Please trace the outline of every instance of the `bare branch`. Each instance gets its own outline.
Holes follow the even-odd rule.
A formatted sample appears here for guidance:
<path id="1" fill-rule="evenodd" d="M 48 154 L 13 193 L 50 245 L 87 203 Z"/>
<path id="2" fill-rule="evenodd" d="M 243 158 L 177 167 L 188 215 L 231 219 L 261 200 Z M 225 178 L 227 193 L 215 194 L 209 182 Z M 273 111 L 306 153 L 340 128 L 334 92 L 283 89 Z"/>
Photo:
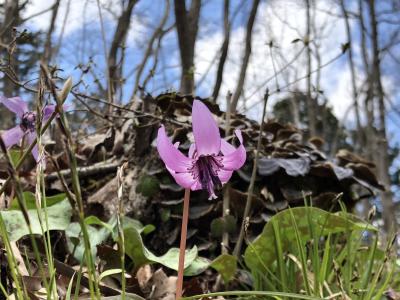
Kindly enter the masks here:
<path id="1" fill-rule="evenodd" d="M 232 98 L 231 107 L 232 112 L 236 111 L 236 108 L 244 85 L 246 74 L 247 68 L 249 61 L 251 53 L 252 33 L 253 28 L 260 0 L 254 0 L 249 17 L 247 25 L 245 43 L 245 50 L 242 62 L 242 64 L 238 81 L 235 91 Z"/>

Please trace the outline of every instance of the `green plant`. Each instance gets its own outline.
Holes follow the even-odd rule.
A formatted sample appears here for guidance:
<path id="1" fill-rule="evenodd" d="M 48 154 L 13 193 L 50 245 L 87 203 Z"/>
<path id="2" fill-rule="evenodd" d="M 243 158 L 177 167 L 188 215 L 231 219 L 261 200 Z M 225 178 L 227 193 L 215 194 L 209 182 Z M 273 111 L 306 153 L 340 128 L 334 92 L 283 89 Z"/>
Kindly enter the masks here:
<path id="1" fill-rule="evenodd" d="M 387 244 L 384 251 L 380 249 L 378 232 L 376 228 L 354 216 L 343 211 L 335 214 L 311 207 L 299 207 L 286 210 L 276 215 L 266 224 L 262 233 L 248 247 L 245 252 L 245 262 L 253 277 L 253 289 L 257 291 L 264 291 L 294 293 L 323 298 L 355 299 L 380 299 L 385 291 L 394 284 L 393 274 L 400 269 L 395 260 L 395 256 L 391 254 L 391 239 Z M 288 300 L 293 297 L 282 297 Z"/>

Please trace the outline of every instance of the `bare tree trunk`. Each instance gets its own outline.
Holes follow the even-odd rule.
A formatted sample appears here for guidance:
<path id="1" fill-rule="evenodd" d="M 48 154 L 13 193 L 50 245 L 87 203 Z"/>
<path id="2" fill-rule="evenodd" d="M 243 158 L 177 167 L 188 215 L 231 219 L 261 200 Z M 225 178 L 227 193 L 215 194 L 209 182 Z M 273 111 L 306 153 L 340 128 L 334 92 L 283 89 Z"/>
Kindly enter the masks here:
<path id="1" fill-rule="evenodd" d="M 158 26 L 154 31 L 148 43 L 148 45 L 145 51 L 142 62 L 141 63 L 136 74 L 135 84 L 134 86 L 134 90 L 131 97 L 131 100 L 133 100 L 138 90 L 139 86 L 139 82 L 146 64 L 153 51 L 154 44 L 157 39 L 163 32 L 163 28 L 165 25 L 168 19 L 170 7 L 170 1 L 166 0 L 166 5 L 165 9 L 164 14 Z"/>
<path id="2" fill-rule="evenodd" d="M 311 89 L 312 91 L 311 72 L 312 67 L 311 48 L 310 49 L 311 41 L 311 29 L 310 6 L 310 0 L 306 0 L 306 37 L 305 41 L 307 48 L 307 104 L 307 108 L 308 124 L 310 135 L 311 137 L 316 135 L 316 104 L 312 96 Z"/>
<path id="3" fill-rule="evenodd" d="M 348 15 L 345 5 L 344 0 L 340 0 L 340 4 L 342 12 L 344 17 L 347 37 L 349 45 L 348 52 L 348 58 L 350 67 L 351 75 L 352 90 L 354 106 L 355 116 L 356 116 L 357 132 L 359 135 L 354 142 L 358 153 L 364 144 L 363 132 L 362 130 L 360 114 L 358 100 L 358 93 L 356 83 L 356 74 L 353 57 L 352 46 L 352 39 Z"/>
<path id="4" fill-rule="evenodd" d="M 245 80 L 246 74 L 247 69 L 251 53 L 252 36 L 252 32 L 260 0 L 254 0 L 253 3 L 247 24 L 246 32 L 245 45 L 245 50 L 242 62 L 241 68 L 237 85 L 234 93 L 232 98 L 231 107 L 231 112 L 235 112 L 237 107 L 240 96 L 242 92 Z"/>
<path id="5" fill-rule="evenodd" d="M 364 19 L 363 10 L 364 12 L 363 1 L 365 0 L 359 0 L 358 3 L 360 32 L 361 48 L 362 59 L 366 76 L 367 89 L 364 101 L 364 105 L 365 113 L 367 119 L 366 123 L 365 136 L 365 146 L 364 151 L 368 159 L 372 161 L 376 161 L 375 155 L 377 154 L 376 143 L 375 130 L 373 126 L 375 118 L 374 115 L 373 94 L 373 90 L 371 80 L 371 73 L 369 60 L 369 56 L 367 50 L 367 32 Z"/>
<path id="6" fill-rule="evenodd" d="M 52 8 L 52 13 L 50 25 L 46 36 L 46 41 L 45 41 L 43 57 L 42 57 L 45 62 L 45 63 L 49 64 L 51 60 L 53 51 L 52 46 L 52 40 L 51 42 L 53 32 L 55 28 L 55 23 L 57 16 L 60 3 L 61 0 L 56 0 Z"/>
<path id="7" fill-rule="evenodd" d="M 379 129 L 377 131 L 378 143 L 377 147 L 378 147 L 377 163 L 379 176 L 386 189 L 385 191 L 381 193 L 381 197 L 383 209 L 383 216 L 385 228 L 388 233 L 392 230 L 397 231 L 397 226 L 394 203 L 393 202 L 391 190 L 391 182 L 389 172 L 390 162 L 388 154 L 388 145 L 385 121 L 385 110 L 384 93 L 381 78 L 378 37 L 378 26 L 376 18 L 375 5 L 375 0 L 369 0 L 368 2 L 370 18 L 371 33 L 373 56 L 373 63 L 372 82 L 375 88 L 378 102 Z"/>
<path id="8" fill-rule="evenodd" d="M 180 92 L 184 94 L 193 94 L 195 89 L 194 80 L 194 65 L 195 45 L 198 29 L 198 25 L 201 7 L 201 0 L 192 0 L 190 9 L 188 12 L 186 8 L 185 0 L 174 0 L 176 24 L 180 53 L 182 69 L 180 88 Z"/>
<path id="9" fill-rule="evenodd" d="M 0 40 L 3 45 L 8 45 L 8 49 L 4 49 L 0 52 L 8 59 L 7 63 L 9 67 L 10 72 L 13 73 L 18 67 L 16 58 L 15 58 L 17 50 L 14 49 L 15 45 L 12 45 L 13 41 L 15 37 L 15 33 L 14 28 L 18 26 L 20 22 L 20 6 L 18 0 L 9 0 L 4 2 L 4 21 L 1 25 L 1 33 Z M 10 113 L 3 105 L 0 105 L 0 129 L 4 129 L 9 128 L 13 124 L 15 119 L 14 114 Z M 17 96 L 19 88 L 6 76 L 4 76 L 2 89 L 2 94 L 7 97 L 12 97 Z"/>
<path id="10" fill-rule="evenodd" d="M 360 32 L 362 56 L 365 67 L 368 72 L 370 71 L 369 61 L 368 57 L 366 40 L 366 36 L 367 30 L 366 30 L 364 18 L 363 13 L 363 1 L 365 0 L 358 0 L 359 14 L 360 28 L 361 26 Z"/>
<path id="11" fill-rule="evenodd" d="M 230 35 L 231 27 L 229 17 L 229 12 L 230 0 L 224 0 L 224 16 L 223 14 L 224 22 L 224 39 L 220 52 L 221 52 L 220 59 L 218 65 L 216 80 L 214 87 L 214 89 L 212 95 L 213 101 L 216 103 L 219 93 L 222 82 L 224 68 L 228 52 L 230 40 Z"/>
<path id="12" fill-rule="evenodd" d="M 129 30 L 131 17 L 133 9 L 138 0 L 129 0 L 127 7 L 123 11 L 118 19 L 116 30 L 114 34 L 108 56 L 108 72 L 110 89 L 109 94 L 111 97 L 110 101 L 113 100 L 115 94 L 121 83 L 122 68 L 118 62 L 118 51 L 121 47 L 121 46 L 125 41 L 127 34 Z"/>

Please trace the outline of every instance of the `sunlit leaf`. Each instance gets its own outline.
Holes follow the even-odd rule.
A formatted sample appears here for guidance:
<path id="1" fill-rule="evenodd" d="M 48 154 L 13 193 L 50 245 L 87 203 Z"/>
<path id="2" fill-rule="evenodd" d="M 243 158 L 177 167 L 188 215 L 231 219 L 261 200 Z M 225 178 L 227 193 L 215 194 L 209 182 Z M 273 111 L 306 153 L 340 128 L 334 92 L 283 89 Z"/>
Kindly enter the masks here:
<path id="1" fill-rule="evenodd" d="M 46 226 L 46 222 L 43 222 L 43 228 L 45 232 L 48 230 L 65 230 L 69 226 L 72 213 L 72 209 L 68 201 L 64 200 L 53 205 L 47 208 L 48 228 Z M 29 230 L 21 211 L 17 210 L 0 211 L 4 220 L 10 241 L 16 241 L 24 236 L 29 234 Z M 33 234 L 42 234 L 42 228 L 39 222 L 38 213 L 37 209 L 28 209 L 28 214 Z M 39 212 L 43 221 L 45 218 L 45 214 L 43 208 Z"/>
<path id="2" fill-rule="evenodd" d="M 36 201 L 35 196 L 36 195 L 31 192 L 23 192 L 23 196 L 25 200 L 27 208 L 28 209 L 36 209 Z M 46 196 L 46 206 L 48 207 L 58 203 L 66 199 L 66 195 L 63 193 L 51 196 Z M 9 210 L 19 210 L 20 208 L 17 198 L 14 198 L 11 202 L 9 208 Z M 44 207 L 44 203 L 40 206 Z"/>

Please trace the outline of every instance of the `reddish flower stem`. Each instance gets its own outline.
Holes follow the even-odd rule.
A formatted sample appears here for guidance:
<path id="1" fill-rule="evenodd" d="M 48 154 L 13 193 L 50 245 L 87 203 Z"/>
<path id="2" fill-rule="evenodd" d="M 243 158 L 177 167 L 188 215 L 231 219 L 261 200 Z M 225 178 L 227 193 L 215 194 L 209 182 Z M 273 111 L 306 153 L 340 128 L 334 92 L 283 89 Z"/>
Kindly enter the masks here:
<path id="1" fill-rule="evenodd" d="M 176 300 L 177 300 L 181 299 L 182 295 L 183 285 L 183 280 L 184 266 L 185 254 L 187 234 L 188 219 L 189 213 L 189 211 L 190 189 L 185 189 L 184 199 L 183 206 L 182 225 L 181 228 L 181 237 L 179 255 L 178 277 L 177 281 L 176 292 Z"/>

